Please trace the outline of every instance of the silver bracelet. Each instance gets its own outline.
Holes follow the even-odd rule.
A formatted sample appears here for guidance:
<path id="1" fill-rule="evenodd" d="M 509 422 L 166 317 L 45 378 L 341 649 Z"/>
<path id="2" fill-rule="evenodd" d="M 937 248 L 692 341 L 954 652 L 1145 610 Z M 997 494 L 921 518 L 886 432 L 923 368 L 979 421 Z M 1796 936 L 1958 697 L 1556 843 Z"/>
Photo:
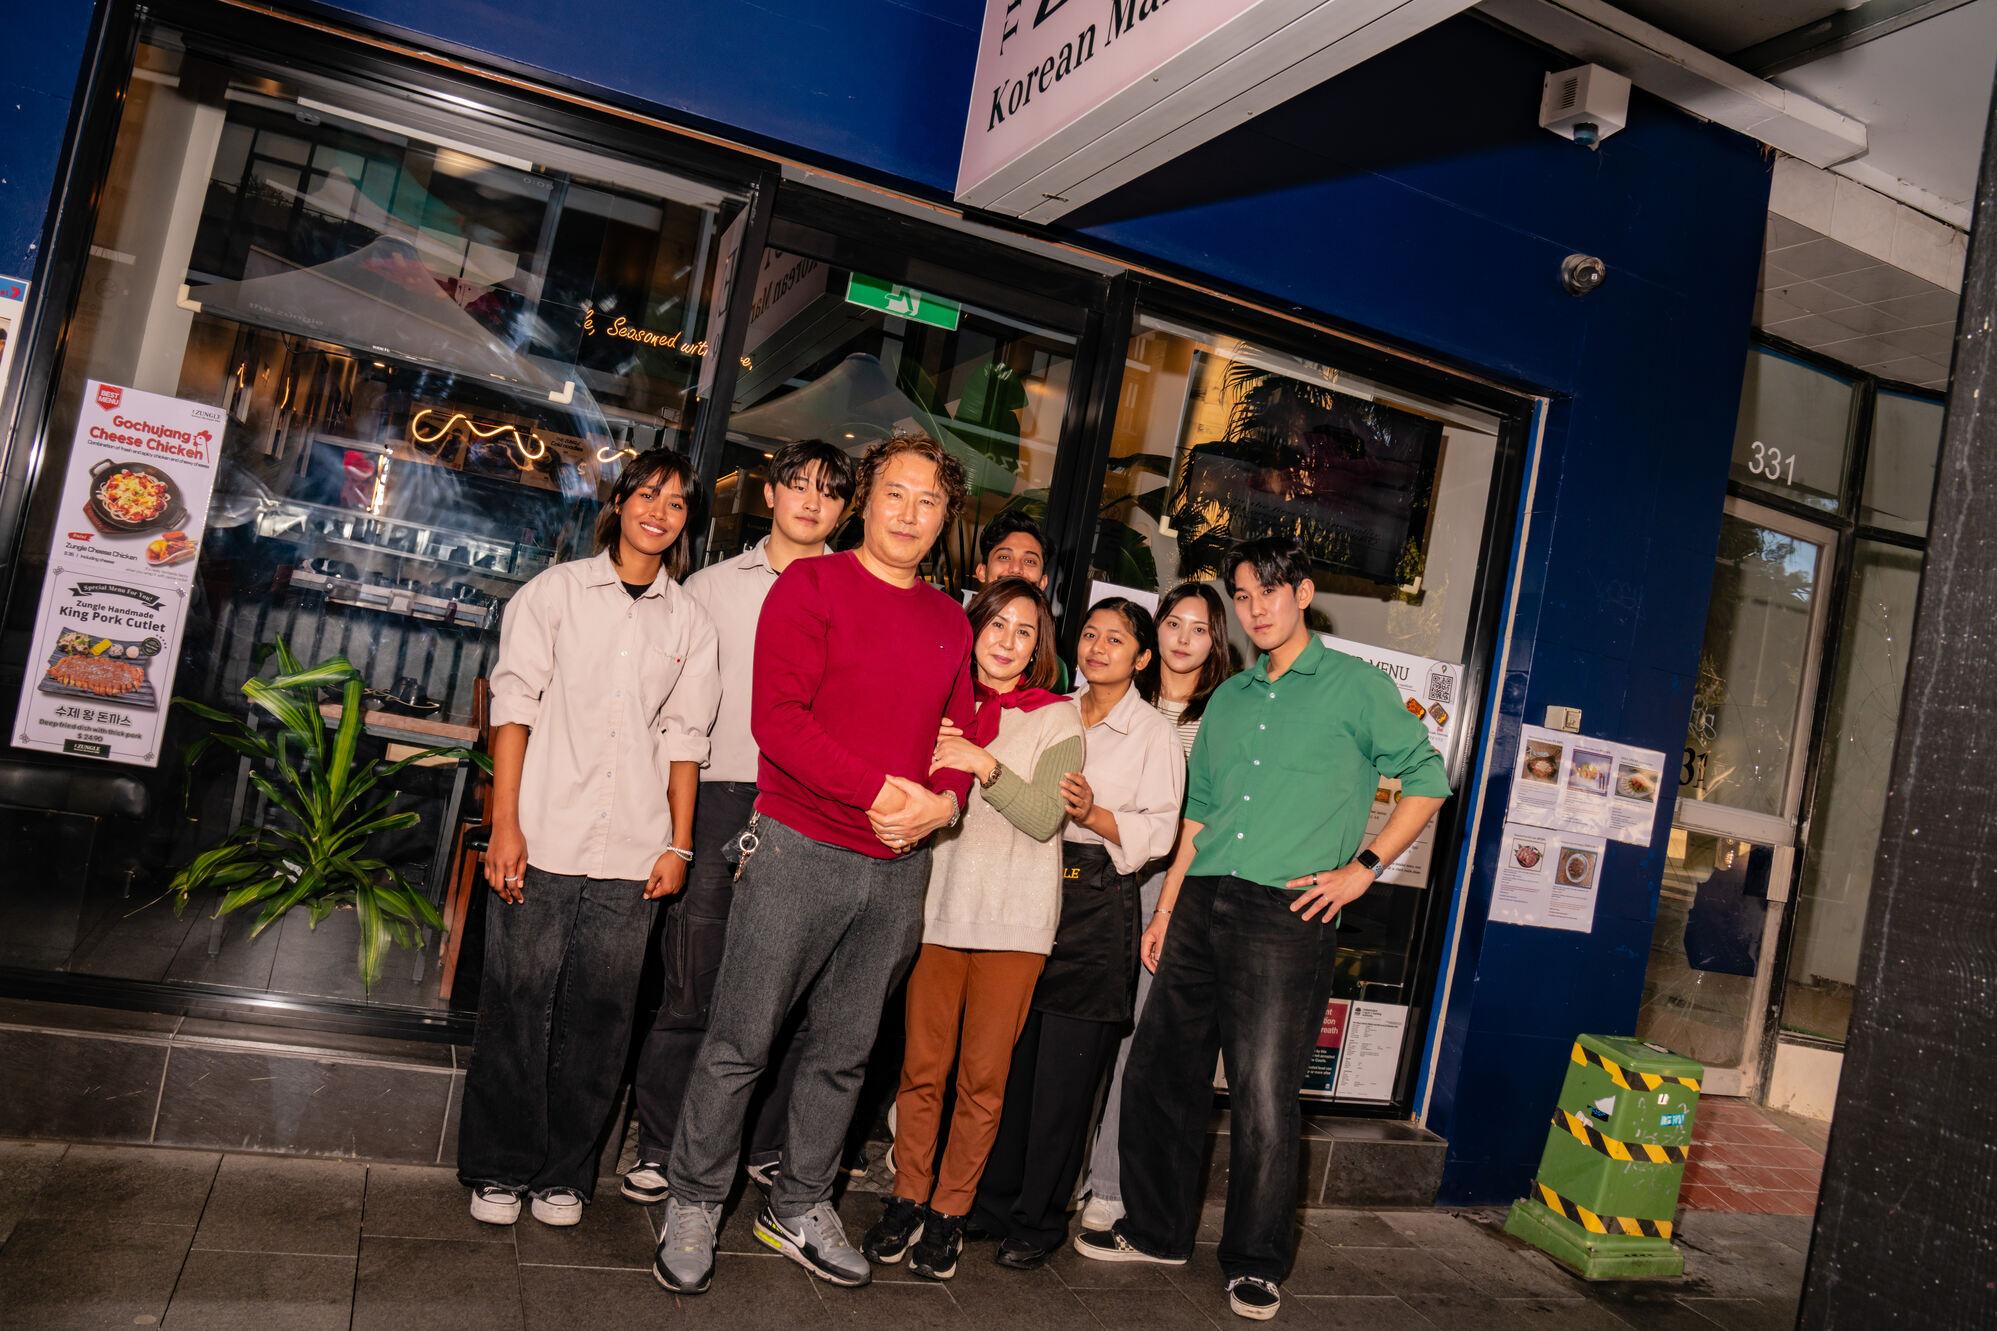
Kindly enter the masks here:
<path id="1" fill-rule="evenodd" d="M 668 853 L 674 854 L 687 863 L 692 863 L 694 855 L 692 850 L 669 845 L 666 849 Z"/>

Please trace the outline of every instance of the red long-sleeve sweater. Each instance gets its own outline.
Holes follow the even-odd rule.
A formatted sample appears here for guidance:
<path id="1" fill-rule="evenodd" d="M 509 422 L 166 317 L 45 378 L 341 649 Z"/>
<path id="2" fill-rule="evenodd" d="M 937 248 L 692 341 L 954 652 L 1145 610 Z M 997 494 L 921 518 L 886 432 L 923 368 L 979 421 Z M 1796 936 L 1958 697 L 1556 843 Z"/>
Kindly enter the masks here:
<path id="1" fill-rule="evenodd" d="M 945 715 L 966 726 L 973 713 L 970 670 L 972 636 L 963 610 L 951 597 L 923 583 L 904 589 L 873 576 L 850 551 L 793 561 L 772 586 L 757 623 L 750 727 L 760 751 L 758 811 L 809 837 L 882 859 L 893 855 L 872 833 L 866 813 L 890 773 L 956 796 L 961 809 L 969 797 L 970 775 L 950 768 L 928 775 L 939 723 Z"/>

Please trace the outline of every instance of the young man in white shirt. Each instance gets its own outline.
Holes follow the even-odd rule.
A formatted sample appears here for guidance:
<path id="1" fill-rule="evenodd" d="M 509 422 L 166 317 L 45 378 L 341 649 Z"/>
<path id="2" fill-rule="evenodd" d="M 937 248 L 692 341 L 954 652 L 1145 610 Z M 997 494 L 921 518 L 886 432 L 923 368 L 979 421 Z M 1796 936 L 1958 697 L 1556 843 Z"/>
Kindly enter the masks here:
<path id="1" fill-rule="evenodd" d="M 727 933 L 736 855 L 733 848 L 754 810 L 759 750 L 750 731 L 750 700 L 756 630 L 763 603 L 779 574 L 794 561 L 818 556 L 843 517 L 855 487 L 855 465 L 842 451 L 822 440 L 786 443 L 772 458 L 763 494 L 772 514 L 772 534 L 741 554 L 698 571 L 687 580 L 684 590 L 710 614 L 718 634 L 722 692 L 694 812 L 693 858 L 685 890 L 673 902 L 659 936 L 664 985 L 661 1003 L 642 1048 L 634 1081 L 641 1137 L 637 1165 L 621 1180 L 622 1195 L 645 1205 L 663 1201 L 669 1192 L 665 1170 L 694 1058 L 705 1035 Z M 757 1146 L 779 1144 L 789 1078 L 780 1074 L 756 1130 Z"/>

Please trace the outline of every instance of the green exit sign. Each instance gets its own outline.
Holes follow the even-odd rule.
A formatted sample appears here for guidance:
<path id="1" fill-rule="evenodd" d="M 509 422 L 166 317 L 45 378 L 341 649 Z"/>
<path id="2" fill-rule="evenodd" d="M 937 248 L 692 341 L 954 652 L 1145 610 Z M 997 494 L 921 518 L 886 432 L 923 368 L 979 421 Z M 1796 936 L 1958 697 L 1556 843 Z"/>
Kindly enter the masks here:
<path id="1" fill-rule="evenodd" d="M 955 330 L 960 323 L 961 307 L 958 303 L 928 294 L 909 287 L 853 272 L 849 277 L 845 299 L 848 303 L 947 330 Z"/>

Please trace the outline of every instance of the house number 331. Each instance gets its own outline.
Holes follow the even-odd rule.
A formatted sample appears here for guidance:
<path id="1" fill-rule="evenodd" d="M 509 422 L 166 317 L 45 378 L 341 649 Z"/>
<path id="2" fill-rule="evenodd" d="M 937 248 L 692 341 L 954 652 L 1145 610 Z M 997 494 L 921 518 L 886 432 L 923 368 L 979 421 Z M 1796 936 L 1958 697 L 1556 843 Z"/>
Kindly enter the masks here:
<path id="1" fill-rule="evenodd" d="M 1751 444 L 1752 452 L 1750 470 L 1754 475 L 1785 484 L 1794 485 L 1796 459 L 1795 454 L 1765 444 L 1758 439 Z"/>

